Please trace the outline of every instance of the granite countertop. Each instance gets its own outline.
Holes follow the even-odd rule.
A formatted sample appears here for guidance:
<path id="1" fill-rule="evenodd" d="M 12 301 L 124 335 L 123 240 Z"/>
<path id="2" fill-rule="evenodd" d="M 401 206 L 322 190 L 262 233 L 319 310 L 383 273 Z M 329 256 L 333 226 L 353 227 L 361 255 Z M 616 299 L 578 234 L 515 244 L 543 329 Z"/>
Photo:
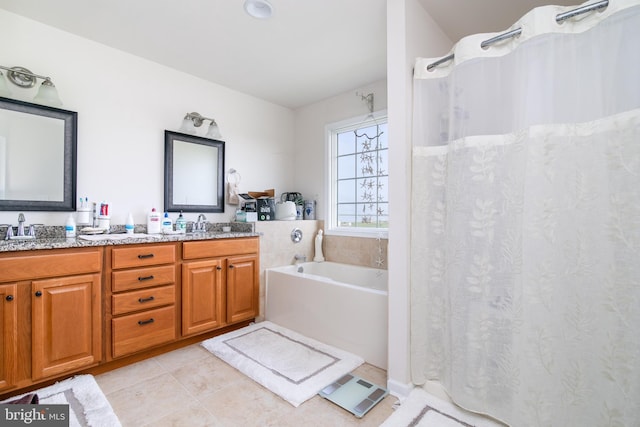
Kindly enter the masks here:
<path id="1" fill-rule="evenodd" d="M 44 232 L 38 232 L 35 239 L 29 240 L 0 240 L 0 252 L 12 252 L 49 249 L 55 249 L 123 245 L 168 242 L 191 241 L 252 237 L 260 236 L 258 232 L 253 231 L 253 227 L 233 227 L 231 232 L 223 232 L 217 227 L 213 227 L 205 232 L 201 232 L 182 234 L 160 234 L 152 235 L 144 234 L 144 230 L 136 229 L 136 234 L 129 236 L 117 230 L 109 234 L 87 235 L 80 235 L 74 238 L 60 237 L 61 233 L 48 230 Z"/>

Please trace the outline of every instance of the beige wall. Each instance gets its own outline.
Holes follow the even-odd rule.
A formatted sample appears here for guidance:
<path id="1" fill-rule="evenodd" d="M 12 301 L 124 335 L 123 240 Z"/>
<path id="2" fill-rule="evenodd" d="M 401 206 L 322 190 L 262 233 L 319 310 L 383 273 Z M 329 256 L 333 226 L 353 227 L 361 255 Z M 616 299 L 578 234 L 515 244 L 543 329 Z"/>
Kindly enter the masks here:
<path id="1" fill-rule="evenodd" d="M 324 238 L 323 248 L 325 259 L 329 261 L 382 269 L 387 269 L 387 250 L 388 240 L 385 238 L 378 239 L 329 235 Z"/>

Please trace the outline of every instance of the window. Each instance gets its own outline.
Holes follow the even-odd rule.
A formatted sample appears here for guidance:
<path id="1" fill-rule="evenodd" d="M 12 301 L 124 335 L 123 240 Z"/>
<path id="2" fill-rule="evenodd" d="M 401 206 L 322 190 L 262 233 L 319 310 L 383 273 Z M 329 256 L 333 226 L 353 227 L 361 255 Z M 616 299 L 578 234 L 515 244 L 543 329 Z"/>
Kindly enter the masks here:
<path id="1" fill-rule="evenodd" d="M 328 126 L 329 154 L 328 192 L 329 196 L 328 231 L 336 234 L 369 235 L 375 237 L 388 230 L 389 207 L 388 196 L 389 183 L 388 178 L 388 139 L 386 115 L 379 113 L 375 115 L 371 115 L 364 121 L 346 121 Z"/>

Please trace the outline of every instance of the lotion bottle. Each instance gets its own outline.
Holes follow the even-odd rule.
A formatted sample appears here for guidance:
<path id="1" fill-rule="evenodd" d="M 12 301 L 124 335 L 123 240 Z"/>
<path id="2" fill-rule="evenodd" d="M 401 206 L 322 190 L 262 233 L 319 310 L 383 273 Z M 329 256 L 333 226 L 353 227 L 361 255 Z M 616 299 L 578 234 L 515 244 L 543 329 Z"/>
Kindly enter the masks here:
<path id="1" fill-rule="evenodd" d="M 164 217 L 162 221 L 162 232 L 170 234 L 173 230 L 173 222 L 171 218 L 169 216 L 168 212 L 164 212 Z"/>
<path id="2" fill-rule="evenodd" d="M 65 234 L 66 238 L 72 238 L 76 237 L 76 224 L 72 214 L 69 214 L 65 224 Z"/>
<path id="3" fill-rule="evenodd" d="M 125 228 L 126 234 L 132 234 L 134 233 L 134 229 L 135 227 L 133 218 L 131 213 L 129 213 L 125 224 Z"/>
<path id="4" fill-rule="evenodd" d="M 161 219 L 160 214 L 153 207 L 151 211 L 148 215 L 147 222 L 147 234 L 161 234 Z"/>
<path id="5" fill-rule="evenodd" d="M 323 262 L 325 261 L 322 250 L 323 232 L 322 228 L 320 231 L 319 229 L 315 238 L 315 252 L 314 261 L 317 262 Z"/>

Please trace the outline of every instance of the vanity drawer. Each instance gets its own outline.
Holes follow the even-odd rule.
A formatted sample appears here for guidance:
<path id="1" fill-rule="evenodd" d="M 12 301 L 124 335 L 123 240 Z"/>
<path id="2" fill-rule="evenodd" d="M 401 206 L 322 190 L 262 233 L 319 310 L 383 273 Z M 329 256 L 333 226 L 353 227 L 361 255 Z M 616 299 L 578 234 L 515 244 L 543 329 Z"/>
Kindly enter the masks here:
<path id="1" fill-rule="evenodd" d="M 0 282 L 27 280 L 50 277 L 66 276 L 99 272 L 102 264 L 102 249 L 98 248 L 74 250 L 68 249 L 57 252 L 46 251 L 46 253 L 40 252 L 23 252 L 11 253 L 0 257 Z"/>
<path id="2" fill-rule="evenodd" d="M 176 281 L 175 265 L 168 265 L 164 266 L 143 268 L 120 271 L 114 271 L 111 273 L 112 291 L 115 292 L 133 290 L 167 284 L 172 284 Z"/>
<path id="3" fill-rule="evenodd" d="M 112 312 L 113 316 L 162 306 L 175 303 L 175 286 L 171 285 L 156 288 L 152 288 L 124 293 L 112 296 Z"/>
<path id="4" fill-rule="evenodd" d="M 113 345 L 113 357 L 116 358 L 133 353 L 162 344 L 176 340 L 175 306 L 167 307 L 149 310 L 139 313 L 112 319 Z"/>
<path id="5" fill-rule="evenodd" d="M 174 244 L 167 245 L 147 245 L 123 248 L 112 248 L 112 269 L 116 269 L 164 264 L 171 263 L 175 263 L 176 257 Z"/>
<path id="6" fill-rule="evenodd" d="M 183 242 L 183 259 L 189 259 L 208 258 L 225 256 L 241 254 L 258 253 L 259 249 L 259 240 L 256 236 L 251 238 L 221 239 L 203 241 Z"/>

